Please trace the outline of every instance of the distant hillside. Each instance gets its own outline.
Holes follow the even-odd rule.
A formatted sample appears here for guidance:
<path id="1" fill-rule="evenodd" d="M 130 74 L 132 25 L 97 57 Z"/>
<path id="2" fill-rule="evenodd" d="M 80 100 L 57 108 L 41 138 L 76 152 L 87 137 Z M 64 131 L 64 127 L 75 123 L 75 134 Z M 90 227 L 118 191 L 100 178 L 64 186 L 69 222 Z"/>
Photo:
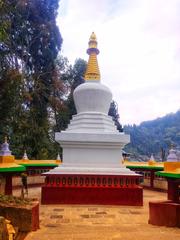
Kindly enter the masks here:
<path id="1" fill-rule="evenodd" d="M 157 156 L 157 155 L 161 156 L 162 149 L 165 150 L 166 154 L 171 144 L 172 144 L 176 145 L 174 146 L 180 148 L 180 110 L 174 114 L 169 114 L 161 118 L 156 119 L 151 121 L 142 122 L 139 126 L 134 125 L 132 126 L 128 125 L 124 126 L 124 132 L 131 135 L 131 143 L 126 146 L 125 149 L 128 152 L 133 153 L 136 155 L 143 155 L 150 156 L 152 153 Z"/>

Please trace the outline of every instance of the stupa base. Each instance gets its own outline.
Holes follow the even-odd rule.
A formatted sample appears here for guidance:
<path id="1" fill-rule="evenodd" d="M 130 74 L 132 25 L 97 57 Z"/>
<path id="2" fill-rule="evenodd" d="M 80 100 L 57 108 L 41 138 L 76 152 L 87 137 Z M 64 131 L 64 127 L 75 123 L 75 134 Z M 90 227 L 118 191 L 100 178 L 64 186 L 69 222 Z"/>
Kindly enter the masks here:
<path id="1" fill-rule="evenodd" d="M 139 206 L 143 206 L 143 189 L 139 186 L 139 182 L 140 176 L 136 175 L 90 175 L 60 174 L 49 174 L 46 177 L 45 184 L 42 188 L 42 193 L 41 200 L 42 204 L 86 204 L 109 205 L 120 205 Z"/>

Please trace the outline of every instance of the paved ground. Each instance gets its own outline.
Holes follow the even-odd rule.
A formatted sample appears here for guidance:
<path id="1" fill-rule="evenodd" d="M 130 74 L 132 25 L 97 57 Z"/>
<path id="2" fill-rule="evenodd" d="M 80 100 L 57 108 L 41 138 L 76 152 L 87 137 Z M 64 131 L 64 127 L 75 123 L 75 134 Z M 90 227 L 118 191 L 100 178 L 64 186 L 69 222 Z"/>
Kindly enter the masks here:
<path id="1" fill-rule="evenodd" d="M 171 240 L 180 240 L 180 228 L 172 228 L 152 226 L 148 224 L 148 202 L 152 200 L 159 200 L 166 199 L 166 194 L 164 193 L 156 192 L 148 190 L 144 190 L 144 206 L 142 207 L 107 206 L 79 205 L 44 205 L 40 206 L 40 228 L 38 231 L 29 233 L 25 239 L 26 240 L 98 240 Z M 29 195 L 35 197 L 40 197 L 40 188 L 35 189 L 30 189 Z M 16 189 L 16 195 L 20 194 Z"/>

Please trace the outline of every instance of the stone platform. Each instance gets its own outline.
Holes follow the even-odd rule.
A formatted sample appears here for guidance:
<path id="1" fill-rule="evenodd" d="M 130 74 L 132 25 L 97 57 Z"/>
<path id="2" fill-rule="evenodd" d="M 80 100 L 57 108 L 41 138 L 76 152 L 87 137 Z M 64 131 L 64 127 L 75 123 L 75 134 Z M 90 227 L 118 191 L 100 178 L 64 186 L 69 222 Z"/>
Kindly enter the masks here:
<path id="1" fill-rule="evenodd" d="M 179 240 L 180 230 L 179 228 L 173 228 L 154 226 L 148 223 L 149 201 L 155 201 L 158 199 L 162 201 L 166 201 L 166 193 L 147 190 L 145 189 L 143 194 L 144 196 L 144 204 L 142 207 L 138 206 L 117 206 L 105 205 L 107 206 L 99 205 L 40 205 L 40 229 L 29 233 L 25 240 L 40 240 L 44 239 L 53 240 L 95 240 L 153 240 L 151 239 L 160 240 L 169 240 L 170 238 L 174 240 Z M 38 197 L 40 202 L 41 192 L 41 188 L 29 188 L 29 197 Z M 12 192 L 15 196 L 20 196 L 21 192 L 19 188 Z"/>

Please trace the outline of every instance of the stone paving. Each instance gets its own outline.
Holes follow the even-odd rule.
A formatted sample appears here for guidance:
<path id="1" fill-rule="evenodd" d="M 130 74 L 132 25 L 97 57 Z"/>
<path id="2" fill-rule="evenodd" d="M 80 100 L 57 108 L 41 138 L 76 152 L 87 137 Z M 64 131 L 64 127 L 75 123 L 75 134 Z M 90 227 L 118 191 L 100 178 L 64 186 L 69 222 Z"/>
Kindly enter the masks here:
<path id="1" fill-rule="evenodd" d="M 25 239 L 26 240 L 93 240 L 164 240 L 169 240 L 170 237 L 173 240 L 180 240 L 180 228 L 172 228 L 152 226 L 148 224 L 148 202 L 152 200 L 159 200 L 166 199 L 166 193 L 157 192 L 148 190 L 144 190 L 144 207 L 111 206 L 81 205 L 44 205 L 40 206 L 40 228 L 38 231 L 29 233 Z M 29 195 L 35 197 L 40 197 L 40 188 L 35 189 L 30 189 Z M 19 195 L 18 190 L 17 189 L 15 195 Z"/>

